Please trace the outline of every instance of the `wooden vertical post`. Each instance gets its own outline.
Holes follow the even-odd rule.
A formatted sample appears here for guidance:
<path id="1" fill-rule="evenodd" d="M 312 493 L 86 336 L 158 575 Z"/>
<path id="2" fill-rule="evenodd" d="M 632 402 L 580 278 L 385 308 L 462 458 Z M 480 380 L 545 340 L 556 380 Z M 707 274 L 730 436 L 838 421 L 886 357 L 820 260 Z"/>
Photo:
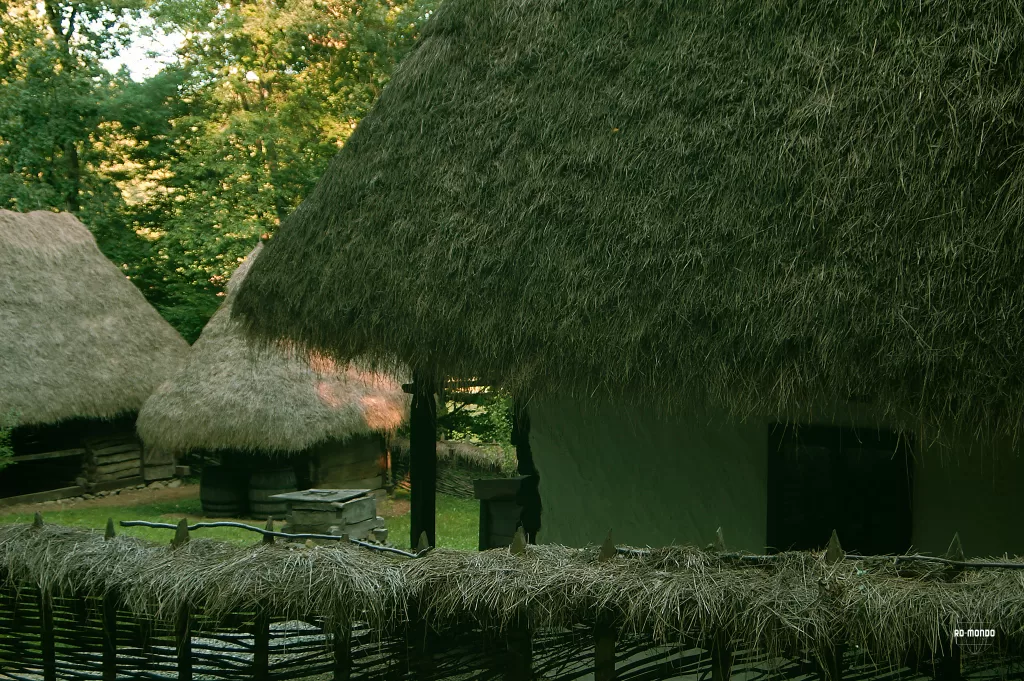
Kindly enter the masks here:
<path id="1" fill-rule="evenodd" d="M 41 646 L 43 673 L 43 681 L 56 681 L 55 636 L 54 631 L 51 593 L 43 589 L 38 589 L 41 625 Z"/>
<path id="2" fill-rule="evenodd" d="M 253 676 L 254 681 L 267 681 L 269 677 L 269 660 L 270 616 L 262 607 L 256 614 L 254 629 L 254 637 Z"/>
<path id="3" fill-rule="evenodd" d="M 352 667 L 351 660 L 351 622 L 343 625 L 339 625 L 335 632 L 333 639 L 334 646 L 333 653 L 333 681 L 349 681 L 351 676 Z"/>
<path id="4" fill-rule="evenodd" d="M 175 628 L 175 637 L 177 652 L 177 665 L 178 681 L 192 681 L 191 621 L 191 611 L 186 605 L 179 610 Z"/>
<path id="5" fill-rule="evenodd" d="M 437 425 L 434 380 L 420 371 L 413 371 L 413 393 L 410 418 L 410 473 L 411 495 L 410 530 L 410 546 L 415 548 L 421 533 L 426 532 L 430 546 L 436 546 L 436 485 L 437 469 L 436 438 Z"/>
<path id="6" fill-rule="evenodd" d="M 821 666 L 820 675 L 825 681 L 842 681 L 842 660 L 845 648 L 844 643 L 836 642 L 824 655 Z M 824 558 L 826 564 L 833 565 L 845 559 L 845 553 L 838 539 L 837 533 L 834 529 L 827 546 Z"/>
<path id="7" fill-rule="evenodd" d="M 103 681 L 116 681 L 117 672 L 116 649 L 117 625 L 117 597 L 114 592 L 109 591 L 102 596 L 102 671 Z M 112 540 L 115 536 L 115 530 L 112 518 L 108 518 L 105 534 L 105 541 Z"/>
<path id="8" fill-rule="evenodd" d="M 961 646 L 951 637 L 948 649 L 942 649 L 937 661 L 935 673 L 935 681 L 959 681 L 963 678 L 962 673 Z M 950 560 L 964 562 L 965 556 L 958 534 L 956 532 L 944 557 Z M 963 566 L 950 565 L 945 571 L 945 579 L 950 582 L 957 581 L 963 571 Z M 951 626 L 956 626 L 957 622 L 952 622 Z"/>
<path id="9" fill-rule="evenodd" d="M 503 677 L 504 681 L 532 681 L 532 636 L 528 627 L 524 623 L 519 622 L 509 628 L 506 634 L 507 655 Z"/>
<path id="10" fill-rule="evenodd" d="M 186 604 L 180 607 L 175 625 L 175 637 L 177 653 L 178 681 L 192 681 L 191 617 L 191 608 Z M 190 539 L 187 519 L 183 518 L 178 523 L 174 537 L 171 543 L 172 549 L 179 549 L 187 544 Z"/>
<path id="11" fill-rule="evenodd" d="M 535 544 L 541 525 L 541 503 L 539 489 L 539 473 L 533 459 L 529 435 L 530 431 L 530 418 L 525 400 L 516 399 L 513 406 L 513 418 L 511 440 L 516 450 L 518 475 L 528 476 L 521 484 L 516 496 L 516 502 L 521 508 L 520 518 L 529 544 Z"/>
<path id="12" fill-rule="evenodd" d="M 710 650 L 711 664 L 711 681 L 726 681 L 730 678 L 733 661 L 733 651 L 730 647 L 728 637 L 725 631 L 720 629 L 713 636 Z M 718 555 L 727 552 L 722 528 L 720 526 L 716 532 L 716 537 L 712 548 Z"/>
<path id="13" fill-rule="evenodd" d="M 595 681 L 613 681 L 617 678 L 615 649 L 617 636 L 617 628 L 610 614 L 602 611 L 596 618 L 594 634 L 594 653 Z M 616 548 L 612 540 L 612 533 L 610 529 L 599 551 L 598 562 L 602 563 L 610 561 L 616 557 L 617 553 Z"/>

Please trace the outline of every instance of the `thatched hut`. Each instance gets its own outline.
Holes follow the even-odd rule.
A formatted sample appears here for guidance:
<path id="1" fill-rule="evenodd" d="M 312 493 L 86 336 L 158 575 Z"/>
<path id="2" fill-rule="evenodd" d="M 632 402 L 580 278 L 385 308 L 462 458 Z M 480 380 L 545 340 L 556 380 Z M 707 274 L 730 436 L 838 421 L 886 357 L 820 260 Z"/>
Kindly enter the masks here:
<path id="1" fill-rule="evenodd" d="M 575 545 L 600 540 L 609 527 L 627 543 L 711 542 L 719 525 L 740 549 L 821 545 L 836 527 L 844 546 L 857 551 L 943 550 L 958 531 L 968 554 L 1024 553 L 1024 462 L 1019 455 L 1024 391 L 1024 285 L 1018 264 L 1024 256 L 1024 87 L 1019 77 L 1024 18 L 1010 2 L 841 3 L 584 2 L 450 0 L 433 16 L 417 46 L 306 201 L 291 216 L 239 292 L 236 308 L 254 333 L 336 356 L 399 359 L 426 374 L 484 377 L 529 398 L 530 442 L 543 504 L 541 539 Z"/>
<path id="2" fill-rule="evenodd" d="M 239 323 L 230 316 L 236 290 L 263 247 L 259 245 L 233 273 L 223 305 L 205 327 L 181 370 L 156 390 L 139 413 L 138 430 L 144 442 L 182 455 L 190 452 L 214 454 L 226 464 L 251 471 L 284 467 L 294 470 L 298 487 L 356 488 L 377 489 L 384 487 L 387 468 L 386 437 L 403 424 L 408 412 L 408 398 L 397 381 L 354 364 L 338 365 L 328 358 L 298 358 L 285 347 L 259 348 L 248 342 L 241 333 Z"/>
<path id="3" fill-rule="evenodd" d="M 29 495 L 35 500 L 80 494 L 89 489 L 116 488 L 145 478 L 154 479 L 173 476 L 174 464 L 166 453 L 152 448 L 143 453 L 134 431 L 135 414 L 153 389 L 177 370 L 187 354 L 189 345 L 157 312 L 122 272 L 101 253 L 91 232 L 71 214 L 40 211 L 23 214 L 0 210 L 0 416 L 10 417 L 17 426 L 11 434 L 16 463 L 0 475 L 0 497 Z"/>

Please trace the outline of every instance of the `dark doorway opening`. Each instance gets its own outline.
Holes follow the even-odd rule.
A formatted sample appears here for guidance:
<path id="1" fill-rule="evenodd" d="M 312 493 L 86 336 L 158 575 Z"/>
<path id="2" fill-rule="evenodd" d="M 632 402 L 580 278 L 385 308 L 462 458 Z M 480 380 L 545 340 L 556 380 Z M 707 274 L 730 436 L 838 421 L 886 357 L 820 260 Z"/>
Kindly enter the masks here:
<path id="1" fill-rule="evenodd" d="M 770 551 L 822 549 L 835 529 L 845 552 L 866 555 L 905 553 L 911 546 L 912 518 L 912 440 L 907 436 L 893 431 L 816 426 L 772 426 L 769 437 L 767 540 Z"/>

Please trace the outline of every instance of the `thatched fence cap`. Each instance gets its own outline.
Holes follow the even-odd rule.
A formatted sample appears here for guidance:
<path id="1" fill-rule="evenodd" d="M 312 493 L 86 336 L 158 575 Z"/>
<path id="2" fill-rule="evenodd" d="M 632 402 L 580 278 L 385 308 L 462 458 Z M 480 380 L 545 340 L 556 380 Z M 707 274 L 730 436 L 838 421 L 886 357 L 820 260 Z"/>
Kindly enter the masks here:
<path id="1" fill-rule="evenodd" d="M 137 410 L 154 389 L 180 367 L 188 352 L 188 344 L 158 313 L 124 274 L 101 253 L 91 232 L 71 214 L 40 211 L 23 214 L 0 209 L 0 415 L 13 411 L 19 424 L 46 424 L 77 417 L 108 418 Z"/>
<path id="2" fill-rule="evenodd" d="M 726 407 L 735 415 L 788 412 L 827 400 L 859 400 L 909 426 L 962 424 L 988 432 L 1019 430 L 1024 399 L 1024 279 L 1020 278 L 1024 121 L 1024 91 L 1008 45 L 1024 42 L 1024 19 L 1011 2 L 928 1 L 916 3 L 692 3 L 520 0 L 450 0 L 430 19 L 420 42 L 310 195 L 281 229 L 239 292 L 236 308 L 252 332 L 342 356 L 390 356 L 449 375 L 484 376 L 524 391 L 568 391 L 674 405 L 697 399 Z"/>
<path id="3" fill-rule="evenodd" d="M 157 389 L 140 412 L 137 427 L 145 444 L 178 453 L 194 449 L 229 449 L 283 453 L 297 452 L 328 439 L 344 440 L 354 436 L 395 431 L 407 418 L 409 397 L 402 392 L 400 380 L 355 364 L 338 363 L 323 356 L 309 356 L 275 344 L 253 344 L 242 334 L 240 325 L 230 314 L 238 286 L 263 246 L 259 245 L 233 274 L 224 303 L 206 326 L 180 371 Z"/>

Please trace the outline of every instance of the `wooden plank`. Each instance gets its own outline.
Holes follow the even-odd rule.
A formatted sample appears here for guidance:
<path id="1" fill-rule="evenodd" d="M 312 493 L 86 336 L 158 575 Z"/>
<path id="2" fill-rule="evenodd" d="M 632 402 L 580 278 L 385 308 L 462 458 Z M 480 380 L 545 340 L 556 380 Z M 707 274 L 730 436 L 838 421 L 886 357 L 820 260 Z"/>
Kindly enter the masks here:
<path id="1" fill-rule="evenodd" d="M 324 479 L 344 480 L 355 479 L 364 479 L 381 475 L 383 471 L 378 456 L 364 461 L 322 462 L 319 469 L 318 477 Z"/>
<path id="2" fill-rule="evenodd" d="M 539 490 L 539 472 L 534 462 L 530 440 L 530 421 L 527 403 L 518 397 L 513 403 L 512 443 L 515 447 L 517 462 L 517 471 L 520 476 L 525 476 L 516 495 L 516 500 L 522 508 L 520 515 L 528 542 L 532 544 L 536 543 L 541 524 L 542 507 Z"/>
<path id="3" fill-rule="evenodd" d="M 133 460 L 141 463 L 140 451 L 136 450 L 133 452 L 121 453 L 108 456 L 97 456 L 94 460 L 94 466 L 102 466 L 112 464 L 120 463 Z"/>
<path id="4" fill-rule="evenodd" d="M 12 506 L 12 505 L 36 503 L 78 496 L 87 492 L 83 486 L 66 487 L 47 491 L 23 495 L 8 497 L 0 499 L 0 507 Z"/>
<path id="5" fill-rule="evenodd" d="M 13 457 L 13 461 L 16 463 L 28 461 L 42 460 L 60 458 L 66 458 L 76 456 L 81 456 L 87 453 L 87 449 L 82 448 L 69 449 L 42 453 L 23 455 Z"/>
<path id="6" fill-rule="evenodd" d="M 123 444 L 109 446 L 101 448 L 90 447 L 93 454 L 96 458 L 102 458 L 130 452 L 136 453 L 141 457 L 141 446 L 137 441 Z"/>
<path id="7" fill-rule="evenodd" d="M 129 461 L 98 466 L 94 468 L 96 475 L 107 475 L 127 471 L 137 471 L 141 470 L 141 462 L 137 457 Z"/>
<path id="8" fill-rule="evenodd" d="M 146 482 L 171 478 L 174 476 L 176 466 L 174 464 L 151 466 L 144 462 L 142 468 L 142 476 Z"/>

